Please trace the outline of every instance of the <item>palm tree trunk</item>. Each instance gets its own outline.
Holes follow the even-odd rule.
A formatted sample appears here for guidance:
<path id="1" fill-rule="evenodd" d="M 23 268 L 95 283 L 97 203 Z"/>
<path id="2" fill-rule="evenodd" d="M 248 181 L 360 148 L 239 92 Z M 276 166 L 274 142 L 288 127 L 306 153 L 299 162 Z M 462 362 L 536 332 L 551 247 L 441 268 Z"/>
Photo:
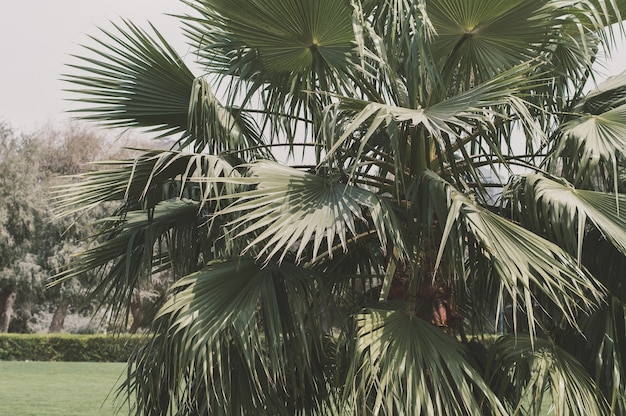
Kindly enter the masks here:
<path id="1" fill-rule="evenodd" d="M 388 299 L 402 299 L 410 302 L 413 296 L 415 307 L 415 311 L 417 315 L 436 326 L 441 328 L 450 333 L 454 334 L 459 326 L 461 319 L 456 306 L 456 300 L 453 287 L 445 282 L 433 282 L 427 280 L 415 285 L 415 287 L 411 287 L 411 281 L 410 270 L 406 264 L 399 264 L 394 274 L 392 281 Z M 427 270 L 431 270 L 434 266 L 434 257 L 426 267 Z"/>
<path id="2" fill-rule="evenodd" d="M 51 323 L 49 327 L 49 333 L 56 333 L 60 332 L 63 328 L 65 319 L 67 315 L 68 308 L 71 302 L 67 299 L 64 299 L 59 305 L 56 310 L 53 316 Z"/>
<path id="3" fill-rule="evenodd" d="M 13 289 L 6 289 L 0 292 L 0 309 L 1 313 L 0 318 L 0 333 L 4 333 L 8 332 L 13 311 L 15 301 L 16 297 L 16 291 Z"/>

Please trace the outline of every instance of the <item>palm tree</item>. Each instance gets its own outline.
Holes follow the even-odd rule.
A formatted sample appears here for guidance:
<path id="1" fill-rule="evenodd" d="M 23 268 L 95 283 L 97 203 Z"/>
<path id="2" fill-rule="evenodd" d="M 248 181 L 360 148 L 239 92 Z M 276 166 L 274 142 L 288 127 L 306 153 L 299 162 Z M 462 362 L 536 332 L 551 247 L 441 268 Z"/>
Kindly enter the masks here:
<path id="1" fill-rule="evenodd" d="M 486 414 L 626 414 L 626 255 L 626 74 L 596 85 L 593 64 L 599 53 L 611 50 L 625 2 L 594 0 L 188 0 L 189 15 L 179 16 L 203 74 L 193 74 L 155 28 L 145 30 L 128 21 L 102 33 L 66 77 L 85 104 L 78 116 L 107 126 L 148 128 L 157 138 L 177 134 L 177 145 L 169 151 L 147 150 L 134 159 L 105 162 L 110 167 L 81 175 L 81 181 L 59 189 L 58 206 L 67 213 L 88 209 L 106 201 L 118 201 L 119 209 L 100 223 L 99 241 L 72 262 L 60 281 L 97 268 L 101 277 L 93 292 L 110 306 L 113 319 L 127 321 L 134 292 L 162 270 L 175 277 L 155 316 L 149 343 L 130 360 L 124 388 L 135 414 L 469 415 Z"/>

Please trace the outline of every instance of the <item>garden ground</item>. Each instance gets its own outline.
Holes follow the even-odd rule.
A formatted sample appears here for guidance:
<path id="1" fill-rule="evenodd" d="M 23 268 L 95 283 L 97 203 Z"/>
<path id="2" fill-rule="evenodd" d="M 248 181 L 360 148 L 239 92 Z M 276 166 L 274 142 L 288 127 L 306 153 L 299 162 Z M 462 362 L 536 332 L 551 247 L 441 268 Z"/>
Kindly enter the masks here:
<path id="1" fill-rule="evenodd" d="M 125 368 L 125 363 L 60 362 L 34 362 L 0 361 L 0 415 L 41 416 L 107 416 L 115 414 L 116 407 L 114 386 L 118 385 Z"/>

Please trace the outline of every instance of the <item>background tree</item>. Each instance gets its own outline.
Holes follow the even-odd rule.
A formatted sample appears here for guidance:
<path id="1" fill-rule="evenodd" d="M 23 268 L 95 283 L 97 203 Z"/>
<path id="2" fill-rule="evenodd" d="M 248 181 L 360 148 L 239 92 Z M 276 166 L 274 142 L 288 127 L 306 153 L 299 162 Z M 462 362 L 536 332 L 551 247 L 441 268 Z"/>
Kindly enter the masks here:
<path id="1" fill-rule="evenodd" d="M 35 292 L 42 289 L 43 285 L 40 269 L 33 257 L 31 249 L 34 243 L 36 230 L 40 228 L 44 221 L 45 201 L 42 197 L 43 190 L 39 184 L 41 178 L 38 164 L 31 151 L 33 141 L 16 137 L 8 126 L 2 125 L 0 129 L 0 205 L 0 308 L 1 312 L 0 325 L 0 332 L 8 332 L 16 300 L 19 293 Z"/>
<path id="2" fill-rule="evenodd" d="M 2 196 L 0 207 L 0 299 L 2 314 L 0 329 L 24 332 L 30 331 L 29 322 L 36 315 L 37 311 L 51 309 L 53 318 L 49 328 L 49 332 L 60 332 L 63 328 L 65 318 L 70 308 L 79 309 L 84 306 L 89 310 L 97 305 L 97 299 L 88 300 L 85 289 L 92 284 L 94 273 L 85 273 L 78 279 L 47 289 L 51 277 L 61 272 L 73 255 L 85 247 L 91 232 L 91 223 L 108 212 L 106 204 L 91 212 L 63 217 L 57 216 L 48 200 L 51 191 L 54 187 L 72 180 L 72 176 L 90 169 L 90 163 L 109 155 L 130 155 L 131 151 L 123 150 L 121 141 L 114 141 L 83 126 L 69 125 L 61 129 L 45 126 L 30 134 L 14 134 L 8 126 L 3 124 L 0 131 L 0 192 Z M 141 142 L 139 139 L 130 139 L 131 143 Z M 12 325 L 11 318 L 17 318 Z"/>
<path id="3" fill-rule="evenodd" d="M 622 22 L 623 2 L 526 0 L 506 1 L 478 0 L 352 1 L 322 0 L 189 0 L 190 16 L 180 17 L 204 73 L 196 78 L 153 27 L 150 33 L 127 21 L 106 32 L 66 77 L 89 106 L 80 111 L 83 118 L 114 127 L 148 127 L 159 135 L 180 134 L 179 149 L 145 152 L 137 158 L 112 162 L 112 168 L 83 174 L 83 181 L 60 190 L 58 204 L 70 214 L 116 200 L 118 214 L 101 220 L 98 234 L 107 237 L 71 262 L 60 283 L 93 269 L 101 272 L 93 291 L 109 301 L 113 318 L 127 321 L 136 291 L 153 280 L 154 273 L 166 270 L 175 278 L 155 317 L 152 341 L 131 360 L 125 387 L 138 414 L 540 414 L 546 406 L 557 415 L 626 413 L 624 350 L 626 335 L 622 265 L 626 251 L 623 181 L 626 128 L 626 76 L 615 77 L 588 93 L 586 87 L 593 78 L 593 63 L 601 48 L 610 51 L 614 22 Z M 491 341 L 481 335 L 500 320 L 507 309 L 513 334 Z M 307 157 L 291 166 L 276 161 L 285 155 Z"/>
<path id="4" fill-rule="evenodd" d="M 102 135 L 79 125 L 70 125 L 61 130 L 50 127 L 40 129 L 36 134 L 38 145 L 36 156 L 45 175 L 45 192 L 49 196 L 56 186 L 73 180 L 71 176 L 91 169 L 90 163 L 103 158 L 119 146 L 111 145 L 111 140 Z M 53 276 L 60 273 L 73 256 L 86 246 L 88 238 L 92 234 L 91 223 L 97 218 L 107 214 L 107 207 L 103 206 L 85 215 L 76 215 L 59 218 L 54 211 L 52 205 L 48 204 L 46 212 L 47 221 L 38 234 L 37 253 L 42 267 L 47 273 L 48 285 Z M 52 333 L 62 331 L 70 307 L 89 310 L 94 306 L 86 297 L 86 288 L 93 283 L 94 273 L 86 273 L 73 281 L 47 288 L 45 292 L 45 302 L 53 305 L 53 314 L 48 330 Z"/>

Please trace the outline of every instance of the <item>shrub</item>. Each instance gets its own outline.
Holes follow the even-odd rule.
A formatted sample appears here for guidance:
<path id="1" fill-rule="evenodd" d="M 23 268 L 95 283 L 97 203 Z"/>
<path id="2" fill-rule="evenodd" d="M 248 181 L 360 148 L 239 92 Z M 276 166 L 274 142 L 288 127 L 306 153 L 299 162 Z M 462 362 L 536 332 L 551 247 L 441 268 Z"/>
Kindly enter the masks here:
<path id="1" fill-rule="evenodd" d="M 80 361 L 103 362 L 125 362 L 135 350 L 144 344 L 147 340 L 146 336 L 136 335 L 90 335 L 56 334 L 52 335 L 44 334 L 0 334 L 0 360 L 37 361 Z"/>

